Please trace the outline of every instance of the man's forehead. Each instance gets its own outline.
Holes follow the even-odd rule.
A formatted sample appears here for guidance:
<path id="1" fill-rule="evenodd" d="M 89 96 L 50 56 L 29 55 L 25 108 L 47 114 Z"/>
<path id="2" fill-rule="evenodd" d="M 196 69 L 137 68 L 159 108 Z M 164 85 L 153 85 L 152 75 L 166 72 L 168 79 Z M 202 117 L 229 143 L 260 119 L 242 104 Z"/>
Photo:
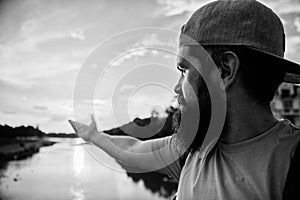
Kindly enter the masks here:
<path id="1" fill-rule="evenodd" d="M 198 62 L 202 59 L 203 59 L 203 55 L 202 57 L 201 55 L 207 54 L 205 50 L 199 45 L 195 46 L 181 46 L 179 49 L 179 51 L 177 57 L 177 63 L 182 63 L 187 65 L 196 64 L 195 62 L 199 63 Z"/>

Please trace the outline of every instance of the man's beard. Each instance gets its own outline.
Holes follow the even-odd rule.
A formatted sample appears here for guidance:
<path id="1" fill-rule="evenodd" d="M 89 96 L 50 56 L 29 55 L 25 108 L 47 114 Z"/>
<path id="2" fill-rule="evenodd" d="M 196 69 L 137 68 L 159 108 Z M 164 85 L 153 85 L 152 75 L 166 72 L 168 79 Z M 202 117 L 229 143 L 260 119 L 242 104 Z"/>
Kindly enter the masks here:
<path id="1" fill-rule="evenodd" d="M 195 111 L 195 107 L 190 107 L 187 105 L 183 107 L 180 106 L 178 110 L 174 113 L 173 118 L 173 128 L 175 136 L 176 145 L 181 155 L 183 152 L 187 153 L 191 152 L 191 153 L 195 152 L 200 149 L 207 132 L 210 123 L 211 113 L 211 101 L 208 90 L 205 83 L 204 85 L 202 81 L 202 84 L 198 92 L 198 106 L 199 110 L 200 114 L 200 118 L 195 115 L 199 115 L 199 113 L 195 114 L 190 114 Z M 191 122 L 193 127 L 196 127 L 196 129 L 191 128 Z"/>

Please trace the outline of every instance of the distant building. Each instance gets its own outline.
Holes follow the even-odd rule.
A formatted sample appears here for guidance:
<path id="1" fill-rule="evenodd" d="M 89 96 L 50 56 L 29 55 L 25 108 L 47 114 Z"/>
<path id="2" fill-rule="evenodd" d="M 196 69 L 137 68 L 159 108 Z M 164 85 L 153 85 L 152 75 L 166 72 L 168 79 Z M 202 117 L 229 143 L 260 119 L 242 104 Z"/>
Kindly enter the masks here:
<path id="1" fill-rule="evenodd" d="M 294 124 L 299 127 L 300 127 L 300 85 L 296 85 L 285 83 L 283 83 L 279 88 L 274 99 L 271 104 L 275 117 L 276 116 L 279 118 L 285 118 L 289 120 Z"/>

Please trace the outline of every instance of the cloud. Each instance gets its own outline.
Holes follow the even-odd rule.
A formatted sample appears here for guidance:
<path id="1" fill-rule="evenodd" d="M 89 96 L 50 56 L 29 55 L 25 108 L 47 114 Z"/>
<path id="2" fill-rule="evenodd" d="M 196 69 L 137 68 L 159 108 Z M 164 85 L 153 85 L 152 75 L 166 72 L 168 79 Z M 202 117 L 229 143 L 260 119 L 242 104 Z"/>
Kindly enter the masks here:
<path id="1" fill-rule="evenodd" d="M 40 106 L 34 105 L 33 108 L 37 110 L 45 111 L 49 109 L 45 106 Z"/>
<path id="2" fill-rule="evenodd" d="M 20 31 L 23 36 L 29 35 L 30 34 L 37 30 L 39 27 L 38 21 L 35 19 L 28 19 L 26 20 L 25 20 L 21 26 Z"/>
<path id="3" fill-rule="evenodd" d="M 296 53 L 300 46 L 300 36 L 291 36 L 293 37 L 288 37 L 287 40 L 287 53 L 291 54 Z"/>
<path id="4" fill-rule="evenodd" d="M 169 17 L 179 15 L 186 14 L 190 15 L 189 14 L 195 11 L 202 6 L 208 3 L 214 1 L 212 0 L 157 0 L 157 3 L 161 6 L 165 16 Z M 263 3 L 269 7 L 270 7 L 276 12 L 279 14 L 295 13 L 299 13 L 300 11 L 300 2 L 296 0 L 262 0 Z"/>
<path id="5" fill-rule="evenodd" d="M 108 36 L 123 29 L 131 28 L 133 26 L 139 26 L 135 23 L 145 24 L 146 20 L 137 17 L 136 13 L 124 9 L 124 7 L 132 9 L 132 6 L 127 3 L 110 1 L 106 2 L 92 1 L 88 3 L 79 0 L 67 1 L 54 0 L 52 1 L 7 1 L 5 9 L 1 9 L 1 14 L 0 25 L 2 28 L 0 32 L 0 65 L 1 69 L 0 80 L 0 85 L 2 94 L 0 110 L 4 112 L 17 110 L 19 112 L 11 112 L 10 116 L 3 115 L 3 121 L 18 123 L 39 123 L 49 127 L 46 123 L 54 116 L 52 120 L 56 121 L 60 119 L 63 124 L 64 117 L 72 115 L 72 110 L 61 105 L 61 100 L 71 101 L 73 88 L 76 80 L 76 73 L 82 63 L 92 48 L 103 39 Z M 108 110 L 111 103 L 95 100 L 96 108 Z M 126 58 L 142 56 L 141 51 L 128 56 Z M 145 6 L 145 2 L 138 1 L 137 6 L 140 8 Z M 117 50 L 112 48 L 107 50 L 110 54 L 115 54 Z M 114 21 L 116 18 L 120 23 L 120 16 L 123 16 L 121 24 L 117 25 Z M 131 11 L 143 12 L 142 9 L 135 8 Z M 44 105 L 47 107 L 47 112 L 41 112 Z M 128 42 L 124 41 L 123 46 L 129 47 Z M 86 35 L 92 36 L 91 40 L 87 40 Z M 21 99 L 25 94 L 27 98 L 27 101 Z M 49 129 L 55 130 L 59 127 L 54 126 Z M 144 15 L 148 21 L 149 15 Z M 56 116 L 60 112 L 63 116 Z M 16 114 L 14 119 L 12 113 Z M 130 23 L 128 23 L 128 16 Z"/>
<path id="6" fill-rule="evenodd" d="M 189 14 L 195 11 L 202 6 L 208 3 L 214 1 L 212 0 L 157 0 L 157 2 L 162 8 L 164 12 L 164 15 L 169 17 L 172 16 L 183 14 Z M 261 0 L 264 4 L 271 8 L 276 12 L 279 14 L 295 13 L 299 13 L 300 11 L 300 1 L 294 0 Z"/>
<path id="7" fill-rule="evenodd" d="M 69 35 L 72 36 L 70 37 L 81 40 L 85 40 L 85 36 L 83 32 L 83 30 L 78 28 L 79 29 L 77 29 Z"/>
<path id="8" fill-rule="evenodd" d="M 177 47 L 177 38 L 172 38 L 169 37 L 168 39 L 164 38 L 165 39 L 161 38 L 165 35 L 158 35 L 157 33 L 153 33 L 148 35 L 147 35 L 140 41 L 134 44 L 133 43 L 133 47 Z M 168 32 L 170 31 L 165 31 Z M 164 33 L 163 31 L 162 33 Z"/>
<path id="9" fill-rule="evenodd" d="M 300 52 L 300 36 L 299 35 L 297 36 L 288 37 L 287 40 L 287 46 L 286 57 L 291 60 L 295 62 L 300 63 L 299 50 Z"/>
<path id="10" fill-rule="evenodd" d="M 170 35 L 166 36 L 166 34 L 173 32 L 170 30 L 163 31 L 159 29 L 157 30 L 162 31 L 161 34 L 157 33 L 154 33 L 146 35 L 140 40 L 134 43 L 134 44 L 127 48 L 127 52 L 124 53 L 110 64 L 113 66 L 118 66 L 120 65 L 127 60 L 132 59 L 137 59 L 144 56 L 151 55 L 156 55 L 160 52 L 154 48 L 173 49 L 177 49 L 178 44 L 177 39 L 174 32 L 174 35 Z"/>
<path id="11" fill-rule="evenodd" d="M 1 15 L 0 26 L 4 28 L 0 32 L 0 60 L 1 72 L 0 77 L 8 79 L 14 79 L 22 81 L 40 76 L 47 77 L 47 75 L 52 76 L 68 70 L 76 70 L 82 62 L 86 56 L 91 45 L 75 42 L 73 38 L 77 40 L 85 40 L 85 30 L 87 27 L 86 23 L 81 23 L 85 20 L 78 19 L 84 10 L 83 10 L 81 1 L 64 2 L 52 0 L 51 3 L 46 1 L 22 1 L 17 3 L 12 1 L 7 1 L 5 5 L 7 6 L 6 10 L 1 10 Z"/>
<path id="12" fill-rule="evenodd" d="M 132 59 L 132 58 L 137 59 L 139 57 L 145 56 L 145 54 L 150 50 L 148 50 L 144 48 L 135 48 L 137 49 L 133 49 L 129 50 L 125 53 L 119 57 L 111 63 L 111 66 L 118 66 L 120 65 L 127 60 Z"/>
<path id="13" fill-rule="evenodd" d="M 36 82 L 31 80 L 22 80 L 14 79 L 9 77 L 7 78 L 0 78 L 0 86 L 3 90 L 3 88 L 10 90 L 16 90 L 20 91 L 21 90 L 25 90 L 23 91 L 30 89 L 34 84 L 35 86 Z"/>
<path id="14" fill-rule="evenodd" d="M 294 2 L 289 4 L 287 1 L 282 2 L 281 0 L 280 3 L 279 3 L 275 6 L 274 7 L 275 11 L 279 14 L 295 13 L 299 13 L 300 11 L 300 3 L 298 2 Z"/>
<path id="15" fill-rule="evenodd" d="M 109 99 L 81 99 L 83 100 L 79 100 L 78 103 L 86 104 L 90 105 L 103 106 L 111 106 L 111 100 Z"/>
<path id="16" fill-rule="evenodd" d="M 165 110 L 170 104 L 170 96 L 167 94 L 162 93 L 162 94 L 154 96 L 152 95 L 141 94 L 135 95 L 131 98 L 129 99 L 125 98 L 121 101 L 125 101 L 128 106 L 128 110 L 125 110 L 126 113 L 127 111 L 129 115 L 132 119 L 136 117 L 149 117 L 151 112 L 153 109 L 158 110 Z"/>
<path id="17" fill-rule="evenodd" d="M 65 107 L 63 102 L 56 101 L 50 100 L 47 101 L 39 99 L 40 100 L 29 99 L 28 101 L 20 102 L 16 105 L 16 101 L 12 100 L 14 105 L 6 105 L 5 108 L 0 108 L 1 112 L 0 111 L 1 122 L 15 126 L 24 125 L 32 125 L 39 124 L 43 131 L 45 129 L 43 128 L 47 127 L 46 131 L 51 130 L 58 130 L 66 126 L 67 122 L 66 119 L 72 115 L 72 110 Z M 59 128 L 57 125 L 52 127 L 48 127 L 53 122 L 60 123 Z M 46 106 L 41 106 L 37 104 L 43 101 L 43 105 L 48 105 Z"/>
<path id="18" fill-rule="evenodd" d="M 169 17 L 182 14 L 194 12 L 197 9 L 203 5 L 209 2 L 208 0 L 204 1 L 188 0 L 190 1 L 182 0 L 157 0 L 157 3 L 163 7 L 164 13 L 165 16 Z"/>
<path id="19" fill-rule="evenodd" d="M 120 87 L 120 92 L 122 92 L 122 93 L 127 91 L 130 90 L 130 91 L 136 88 L 136 86 L 134 85 L 129 84 L 125 84 Z"/>
<path id="20" fill-rule="evenodd" d="M 56 122 L 67 121 L 67 119 L 68 117 L 64 115 L 52 115 L 49 120 L 51 122 Z"/>
<path id="21" fill-rule="evenodd" d="M 294 25 L 295 25 L 298 32 L 300 33 L 300 17 L 296 17 L 294 20 Z M 299 6 L 300 6 L 300 5 L 299 4 Z"/>
<path id="22" fill-rule="evenodd" d="M 42 71 L 37 71 L 34 73 L 27 76 L 27 80 L 31 80 L 32 82 L 37 79 L 47 78 L 51 78 L 60 75 L 65 74 L 69 74 L 69 77 L 71 77 L 70 74 L 70 72 L 78 71 L 80 68 L 80 64 L 78 63 L 65 63 L 64 65 L 62 61 L 62 63 L 63 67 L 58 68 L 53 66 L 52 68 L 50 67 Z M 59 80 L 63 82 L 65 81 Z"/>
<path id="23" fill-rule="evenodd" d="M 2 111 L 1 112 L 8 115 L 14 115 L 18 113 L 17 111 L 11 110 L 4 110 Z"/>

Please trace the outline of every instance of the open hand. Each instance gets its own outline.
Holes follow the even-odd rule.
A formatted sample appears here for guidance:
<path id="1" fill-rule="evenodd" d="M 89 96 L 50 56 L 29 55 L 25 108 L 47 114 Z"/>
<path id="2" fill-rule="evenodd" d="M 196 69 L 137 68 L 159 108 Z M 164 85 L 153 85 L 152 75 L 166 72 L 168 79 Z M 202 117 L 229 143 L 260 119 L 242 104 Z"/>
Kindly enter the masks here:
<path id="1" fill-rule="evenodd" d="M 75 131 L 78 136 L 86 141 L 91 141 L 94 136 L 98 133 L 96 122 L 94 117 L 92 114 L 91 119 L 92 120 L 90 124 L 91 125 L 87 125 L 76 121 L 68 120 L 72 127 Z"/>

